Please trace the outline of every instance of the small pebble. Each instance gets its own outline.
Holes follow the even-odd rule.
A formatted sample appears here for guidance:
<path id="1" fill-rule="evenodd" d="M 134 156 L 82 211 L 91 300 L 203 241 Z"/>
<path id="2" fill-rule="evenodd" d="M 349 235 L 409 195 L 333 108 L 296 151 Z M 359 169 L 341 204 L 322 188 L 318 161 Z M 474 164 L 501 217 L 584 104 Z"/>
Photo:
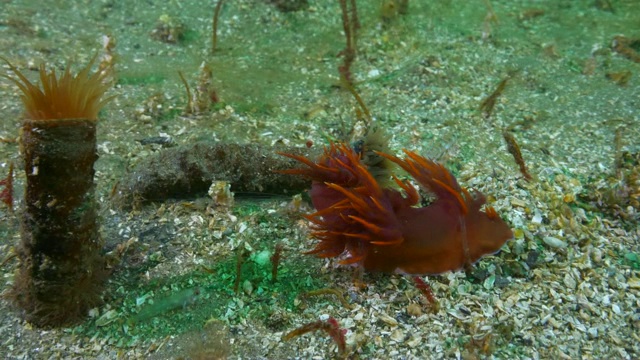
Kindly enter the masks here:
<path id="1" fill-rule="evenodd" d="M 551 236 L 547 236 L 543 238 L 543 242 L 549 246 L 555 248 L 565 248 L 567 247 L 567 243 L 557 238 Z"/>
<path id="2" fill-rule="evenodd" d="M 627 283 L 630 288 L 640 289 L 640 278 L 633 277 L 633 278 L 628 279 Z"/>
<path id="3" fill-rule="evenodd" d="M 405 336 L 404 337 L 404 333 L 401 329 L 397 329 L 393 331 L 390 336 L 390 339 L 396 341 L 396 342 L 400 342 L 404 340 Z"/>
<path id="4" fill-rule="evenodd" d="M 532 219 L 532 223 L 537 224 L 541 224 L 542 222 L 542 217 L 540 213 L 536 213 Z"/>
<path id="5" fill-rule="evenodd" d="M 412 303 L 408 305 L 406 310 L 407 314 L 414 317 L 418 317 L 422 315 L 422 311 L 421 306 L 415 303 Z"/>
<path id="6" fill-rule="evenodd" d="M 251 295 L 251 294 L 253 291 L 253 287 L 252 283 L 248 280 L 245 280 L 242 285 L 242 288 L 246 295 Z"/>
<path id="7" fill-rule="evenodd" d="M 617 304 L 613 304 L 612 307 L 613 312 L 618 315 L 621 313 L 621 309 L 620 308 Z"/>
<path id="8" fill-rule="evenodd" d="M 394 327 L 398 325 L 398 324 L 397 320 L 384 313 L 380 313 L 378 317 L 379 319 L 380 320 L 390 326 Z"/>
<path id="9" fill-rule="evenodd" d="M 576 281 L 573 276 L 572 276 L 568 273 L 566 273 L 564 277 L 564 284 L 570 289 L 575 289 L 577 285 Z"/>

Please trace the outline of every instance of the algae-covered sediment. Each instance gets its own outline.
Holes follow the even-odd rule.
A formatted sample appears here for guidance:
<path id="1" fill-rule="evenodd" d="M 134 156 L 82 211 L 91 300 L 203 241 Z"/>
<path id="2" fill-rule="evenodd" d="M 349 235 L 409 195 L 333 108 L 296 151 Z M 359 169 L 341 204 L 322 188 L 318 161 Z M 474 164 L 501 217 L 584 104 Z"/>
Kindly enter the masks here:
<path id="1" fill-rule="evenodd" d="M 90 309 L 87 320 L 75 328 L 43 331 L 24 322 L 5 300 L 0 301 L 3 340 L 0 353 L 13 357 L 163 358 L 204 354 L 241 358 L 304 358 L 337 356 L 336 345 L 321 331 L 282 342 L 282 335 L 303 325 L 334 318 L 344 330 L 348 354 L 363 358 L 567 358 L 630 358 L 639 357 L 637 304 L 640 298 L 637 188 L 639 64 L 634 61 L 640 9 L 635 1 L 410 1 L 406 15 L 394 9 L 395 1 L 358 1 L 357 53 L 349 71 L 376 124 L 390 133 L 389 149 L 399 155 L 402 147 L 439 161 L 452 170 L 462 186 L 479 189 L 516 234 L 498 254 L 479 261 L 473 271 L 426 278 L 441 308 L 434 312 L 411 280 L 397 275 L 364 274 L 365 288 L 354 287 L 352 269 L 300 253 L 313 248 L 308 223 L 299 216 L 312 210 L 303 198 L 259 193 L 237 194 L 233 207 L 217 206 L 205 194 L 144 204 L 131 210 L 112 202 L 129 175 L 166 149 L 208 144 L 248 144 L 258 151 L 284 146 L 319 149 L 326 143 L 351 139 L 362 110 L 338 78 L 345 44 L 340 1 L 311 1 L 299 11 L 281 12 L 271 1 L 251 0 L 225 1 L 220 14 L 216 52 L 211 55 L 212 4 L 192 2 L 96 2 L 56 1 L 43 11 L 39 2 L 23 0 L 5 3 L 0 18 L 0 53 L 34 81 L 40 62 L 63 69 L 69 60 L 84 65 L 98 51 L 98 62 L 114 67 L 114 99 L 102 110 L 97 130 L 96 197 L 100 207 L 101 230 L 112 273 L 100 307 Z M 0 80 L 0 178 L 6 177 L 9 161 L 20 164 L 19 131 L 22 109 L 16 86 Z M 11 254 L 19 236 L 16 216 L 0 208 L 0 248 L 5 289 L 13 283 L 17 261 Z M 127 323 L 146 306 L 196 288 L 202 291 L 194 302 L 158 313 L 132 325 Z M 277 243 L 284 245 L 276 283 L 271 281 L 271 267 L 252 260 L 251 253 L 272 252 Z M 505 142 L 504 132 L 514 135 L 532 181 L 525 181 Z M 302 299 L 297 295 L 324 288 L 338 289 L 353 308 L 347 309 L 333 296 Z M 25 174 L 16 167 L 14 181 L 16 214 L 24 203 Z M 480 107 L 508 76 L 487 117 Z M 207 108 L 190 107 L 179 71 L 191 89 L 192 105 L 210 99 Z M 244 249 L 239 293 L 234 292 L 239 249 Z M 102 316 L 112 321 L 97 327 Z"/>

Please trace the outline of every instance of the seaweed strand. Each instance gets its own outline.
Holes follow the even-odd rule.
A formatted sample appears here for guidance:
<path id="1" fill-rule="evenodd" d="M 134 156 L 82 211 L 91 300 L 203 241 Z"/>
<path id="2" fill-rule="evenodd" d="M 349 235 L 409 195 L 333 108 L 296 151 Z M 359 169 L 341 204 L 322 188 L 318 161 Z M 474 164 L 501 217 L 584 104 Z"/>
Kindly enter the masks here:
<path id="1" fill-rule="evenodd" d="M 528 171 L 520 150 L 520 148 L 515 138 L 511 132 L 505 130 L 503 133 L 503 137 L 507 145 L 507 149 L 514 159 L 519 167 L 520 171 L 524 177 L 527 181 L 531 181 L 533 179 Z"/>
<path id="2" fill-rule="evenodd" d="M 314 296 L 323 295 L 334 295 L 345 308 L 349 310 L 353 309 L 353 306 L 348 302 L 339 289 L 333 288 L 323 288 L 325 289 L 320 289 L 307 292 L 302 294 L 301 297 L 306 298 Z"/>
<path id="3" fill-rule="evenodd" d="M 287 341 L 295 337 L 319 330 L 323 331 L 329 335 L 333 339 L 337 346 L 340 354 L 343 355 L 346 353 L 346 342 L 345 337 L 346 329 L 341 329 L 337 320 L 330 316 L 326 321 L 317 321 L 306 324 L 282 336 L 282 341 Z"/>

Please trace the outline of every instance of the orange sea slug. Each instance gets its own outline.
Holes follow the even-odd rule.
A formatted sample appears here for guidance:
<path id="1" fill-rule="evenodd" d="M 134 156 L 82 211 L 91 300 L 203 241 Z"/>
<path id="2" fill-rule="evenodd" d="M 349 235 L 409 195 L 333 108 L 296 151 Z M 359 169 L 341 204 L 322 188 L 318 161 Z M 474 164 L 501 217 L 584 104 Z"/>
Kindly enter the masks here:
<path id="1" fill-rule="evenodd" d="M 486 201 L 484 195 L 477 191 L 468 191 L 460 186 L 450 172 L 441 165 L 407 150 L 405 160 L 378 151 L 377 154 L 397 164 L 407 172 L 427 191 L 434 195 L 435 199 L 429 206 L 416 207 L 420 199 L 418 192 L 409 182 L 392 177 L 401 190 L 382 187 L 362 162 L 358 153 L 346 144 L 332 144 L 316 162 L 299 155 L 281 154 L 302 162 L 307 167 L 285 171 L 291 174 L 303 175 L 313 180 L 310 193 L 316 212 L 306 216 L 313 224 L 312 235 L 319 240 L 314 249 L 308 252 L 324 258 L 341 257 L 341 264 L 357 264 L 370 271 L 397 272 L 412 274 L 434 274 L 461 269 L 472 264 L 485 255 L 497 252 L 505 242 L 513 236 L 512 231 L 490 205 L 481 210 Z"/>

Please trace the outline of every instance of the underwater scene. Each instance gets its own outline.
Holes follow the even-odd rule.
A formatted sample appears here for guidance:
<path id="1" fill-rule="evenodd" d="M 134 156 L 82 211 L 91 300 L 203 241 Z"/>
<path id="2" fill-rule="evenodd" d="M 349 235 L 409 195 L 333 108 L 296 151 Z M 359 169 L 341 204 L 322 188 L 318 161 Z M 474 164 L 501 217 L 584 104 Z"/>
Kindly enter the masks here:
<path id="1" fill-rule="evenodd" d="M 245 0 L 185 1 L 0 0 L 0 358 L 9 359 L 640 359 L 640 2 L 636 0 Z"/>

